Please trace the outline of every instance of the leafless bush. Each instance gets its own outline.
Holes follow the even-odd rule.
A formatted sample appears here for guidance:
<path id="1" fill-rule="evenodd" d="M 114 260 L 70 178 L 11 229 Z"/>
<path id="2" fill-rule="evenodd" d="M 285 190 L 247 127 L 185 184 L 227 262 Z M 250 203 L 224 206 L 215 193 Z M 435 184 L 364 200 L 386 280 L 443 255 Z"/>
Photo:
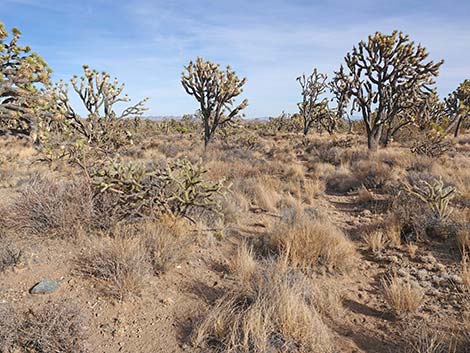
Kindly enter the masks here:
<path id="1" fill-rule="evenodd" d="M 2 242 L 0 242 L 0 273 L 2 272 L 6 269 L 10 267 L 14 267 L 16 265 L 21 261 L 22 255 L 22 251 L 13 245 L 11 244 L 6 244 Z"/>
<path id="2" fill-rule="evenodd" d="M 85 321 L 82 312 L 78 307 L 65 302 L 57 302 L 55 303 L 48 303 L 37 309 L 31 309 L 25 313 L 21 313 L 9 307 L 0 307 L 0 347 L 2 352 L 46 353 L 54 353 L 58 352 L 69 353 L 80 353 L 86 351 L 85 342 L 86 338 L 85 331 Z"/>
<path id="3" fill-rule="evenodd" d="M 78 180 L 74 180 L 70 182 L 62 181 L 55 181 L 37 175 L 28 182 L 28 183 L 16 198 L 6 207 L 5 214 L 1 215 L 6 228 L 22 234 L 35 235 L 44 235 L 62 237 L 67 237 L 74 236 L 79 229 L 89 227 L 93 221 L 93 214 L 92 193 L 90 187 L 86 182 Z"/>

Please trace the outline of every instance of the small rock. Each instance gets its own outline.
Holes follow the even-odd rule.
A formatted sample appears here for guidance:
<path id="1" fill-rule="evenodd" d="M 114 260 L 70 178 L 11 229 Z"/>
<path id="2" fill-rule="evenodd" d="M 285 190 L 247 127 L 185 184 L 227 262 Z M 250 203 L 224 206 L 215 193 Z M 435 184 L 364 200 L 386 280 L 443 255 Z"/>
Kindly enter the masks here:
<path id="1" fill-rule="evenodd" d="M 362 211 L 362 213 L 365 217 L 369 217 L 372 216 L 372 212 L 370 210 L 366 209 Z"/>
<path id="2" fill-rule="evenodd" d="M 424 269 L 420 270 L 419 270 L 416 275 L 417 278 L 422 281 L 426 280 L 426 279 L 428 276 L 428 272 Z"/>
<path id="3" fill-rule="evenodd" d="M 425 255 L 421 256 L 420 260 L 424 263 L 435 264 L 437 261 L 435 257 L 433 255 L 429 254 L 430 255 Z"/>
<path id="4" fill-rule="evenodd" d="M 30 293 L 33 294 L 48 294 L 56 291 L 59 287 L 59 283 L 55 281 L 45 279 L 47 280 L 43 280 L 35 285 L 30 289 Z"/>

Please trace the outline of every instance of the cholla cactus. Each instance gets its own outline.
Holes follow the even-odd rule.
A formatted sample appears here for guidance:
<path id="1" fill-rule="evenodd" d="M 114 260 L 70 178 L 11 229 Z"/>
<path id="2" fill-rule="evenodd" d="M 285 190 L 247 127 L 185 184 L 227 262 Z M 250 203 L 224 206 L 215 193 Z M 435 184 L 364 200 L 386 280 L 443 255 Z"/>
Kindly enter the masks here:
<path id="1" fill-rule="evenodd" d="M 308 76 L 304 74 L 300 76 L 296 79 L 301 87 L 302 102 L 298 103 L 299 111 L 303 120 L 303 134 L 306 136 L 315 122 L 319 130 L 320 128 L 320 123 L 319 116 L 321 111 L 324 110 L 327 103 L 327 98 L 319 99 L 325 93 L 327 86 L 327 74 L 319 73 L 315 67 L 312 74 Z"/>
<path id="2" fill-rule="evenodd" d="M 53 102 L 47 94 L 51 70 L 43 59 L 37 53 L 32 53 L 30 47 L 18 45 L 22 33 L 15 27 L 12 31 L 12 36 L 8 42 L 9 35 L 1 21 L 0 23 L 0 135 L 7 134 L 30 137 L 36 143 L 38 136 L 38 126 L 40 121 L 52 118 L 55 114 Z"/>
<path id="3" fill-rule="evenodd" d="M 225 71 L 221 70 L 219 65 L 198 57 L 195 62 L 191 61 L 185 68 L 185 72 L 183 72 L 181 82 L 186 92 L 190 95 L 194 96 L 199 103 L 201 115 L 204 125 L 204 143 L 206 148 L 218 127 L 229 123 L 239 116 L 240 112 L 247 107 L 248 102 L 245 98 L 238 106 L 233 107 L 234 99 L 243 92 L 243 87 L 246 82 L 246 78 L 240 79 L 232 69 L 228 65 Z"/>
<path id="4" fill-rule="evenodd" d="M 218 213 L 220 206 L 216 198 L 217 195 L 224 196 L 224 180 L 210 182 L 203 180 L 204 170 L 201 162 L 194 164 L 185 159 L 180 159 L 163 169 L 147 168 L 142 165 L 133 163 L 124 164 L 117 160 L 112 160 L 92 172 L 91 177 L 98 193 L 102 195 L 110 195 L 115 200 L 114 209 L 122 218 L 131 218 L 154 214 L 158 216 L 164 214 L 172 216 L 184 217 L 192 221 L 191 213 L 196 209 Z"/>
<path id="5" fill-rule="evenodd" d="M 430 183 L 424 180 L 420 180 L 417 184 L 411 186 L 408 182 L 403 183 L 404 190 L 409 194 L 419 199 L 428 205 L 439 221 L 446 221 L 451 214 L 451 210 L 449 206 L 450 201 L 455 197 L 456 191 L 455 187 L 449 186 L 445 187 L 441 178 L 435 179 Z"/>

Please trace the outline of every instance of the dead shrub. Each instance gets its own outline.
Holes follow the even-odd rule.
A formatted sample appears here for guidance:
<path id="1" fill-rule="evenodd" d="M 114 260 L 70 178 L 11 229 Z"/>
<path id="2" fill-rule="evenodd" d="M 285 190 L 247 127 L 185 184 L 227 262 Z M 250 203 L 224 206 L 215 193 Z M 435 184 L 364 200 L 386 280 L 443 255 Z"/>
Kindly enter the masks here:
<path id="1" fill-rule="evenodd" d="M 31 235 L 45 235 L 55 237 L 70 237 L 76 235 L 78 230 L 89 227 L 93 222 L 93 212 L 92 193 L 88 184 L 81 180 L 73 180 L 69 182 L 61 181 L 54 181 L 37 175 L 27 183 L 18 196 L 6 208 L 5 212 L 2 216 L 5 228 L 20 234 Z"/>
<path id="2" fill-rule="evenodd" d="M 22 251 L 15 246 L 11 244 L 5 244 L 4 242 L 0 242 L 0 273 L 8 268 L 16 266 L 21 260 L 23 254 Z"/>
<path id="3" fill-rule="evenodd" d="M 341 193 L 345 193 L 354 190 L 358 189 L 362 184 L 362 180 L 357 175 L 353 174 L 350 170 L 343 166 L 342 166 L 328 176 L 326 186 L 329 191 Z"/>
<path id="4" fill-rule="evenodd" d="M 353 267 L 355 255 L 354 244 L 346 237 L 342 231 L 329 222 L 318 219 L 313 220 L 306 217 L 301 217 L 297 222 L 285 225 L 281 224 L 276 226 L 275 230 L 270 236 L 268 242 L 271 249 L 281 257 L 285 257 L 289 263 L 293 268 L 297 268 L 307 271 L 319 264 L 324 266 L 330 270 L 338 272 L 347 272 Z"/>
<path id="5" fill-rule="evenodd" d="M 112 238 L 108 236 L 104 236 L 96 239 L 90 239 L 87 246 L 82 254 L 76 260 L 78 272 L 83 276 L 91 279 L 96 282 L 99 290 L 105 295 L 119 300 L 123 300 L 140 295 L 144 283 L 145 275 L 148 269 L 145 251 L 139 238 L 131 237 L 122 237 Z"/>
<path id="6" fill-rule="evenodd" d="M 0 306 L 0 348 L 2 352 L 47 353 L 63 352 L 64 353 L 78 353 L 86 351 L 85 343 L 86 337 L 85 324 L 85 320 L 81 310 L 74 305 L 64 302 L 59 302 L 53 303 L 49 302 L 39 308 L 22 313 L 16 311 L 9 307 Z"/>
<path id="7" fill-rule="evenodd" d="M 288 272 L 284 265 L 269 263 L 260 266 L 258 271 L 254 272 L 247 286 L 239 286 L 235 283 L 234 288 L 221 298 L 197 327 L 193 333 L 192 341 L 194 345 L 207 351 L 236 353 L 315 352 L 321 353 L 333 352 L 333 346 L 331 333 L 314 307 L 308 300 L 309 288 L 303 277 Z"/>
<path id="8" fill-rule="evenodd" d="M 393 276 L 382 280 L 382 284 L 384 293 L 384 297 L 387 303 L 394 314 L 400 317 L 410 313 L 415 313 L 423 303 L 424 299 L 424 293 L 418 284 L 414 285 L 409 281 L 403 280 L 396 276 Z"/>

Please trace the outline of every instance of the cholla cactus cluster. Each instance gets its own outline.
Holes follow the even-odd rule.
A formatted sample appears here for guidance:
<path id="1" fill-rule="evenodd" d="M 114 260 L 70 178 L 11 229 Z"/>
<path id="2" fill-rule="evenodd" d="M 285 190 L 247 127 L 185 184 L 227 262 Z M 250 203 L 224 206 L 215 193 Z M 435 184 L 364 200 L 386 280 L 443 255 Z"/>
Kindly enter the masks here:
<path id="1" fill-rule="evenodd" d="M 441 178 L 438 179 L 434 179 L 431 183 L 421 179 L 417 184 L 412 185 L 406 182 L 403 185 L 405 192 L 419 199 L 428 205 L 436 217 L 438 221 L 446 221 L 449 217 L 452 211 L 449 205 L 450 201 L 455 197 L 456 192 L 456 188 L 451 186 L 445 186 Z"/>
<path id="2" fill-rule="evenodd" d="M 203 179 L 205 172 L 201 162 L 194 164 L 184 158 L 176 161 L 165 168 L 149 168 L 139 164 L 131 163 L 123 163 L 117 160 L 110 161 L 91 173 L 91 177 L 99 195 L 109 195 L 114 201 L 114 208 L 116 212 L 122 219 L 126 219 L 151 215 L 169 215 L 173 217 L 185 217 L 193 222 L 192 213 L 197 210 L 219 213 L 220 206 L 217 196 L 224 196 L 225 189 L 224 180 L 213 182 L 208 182 Z"/>

